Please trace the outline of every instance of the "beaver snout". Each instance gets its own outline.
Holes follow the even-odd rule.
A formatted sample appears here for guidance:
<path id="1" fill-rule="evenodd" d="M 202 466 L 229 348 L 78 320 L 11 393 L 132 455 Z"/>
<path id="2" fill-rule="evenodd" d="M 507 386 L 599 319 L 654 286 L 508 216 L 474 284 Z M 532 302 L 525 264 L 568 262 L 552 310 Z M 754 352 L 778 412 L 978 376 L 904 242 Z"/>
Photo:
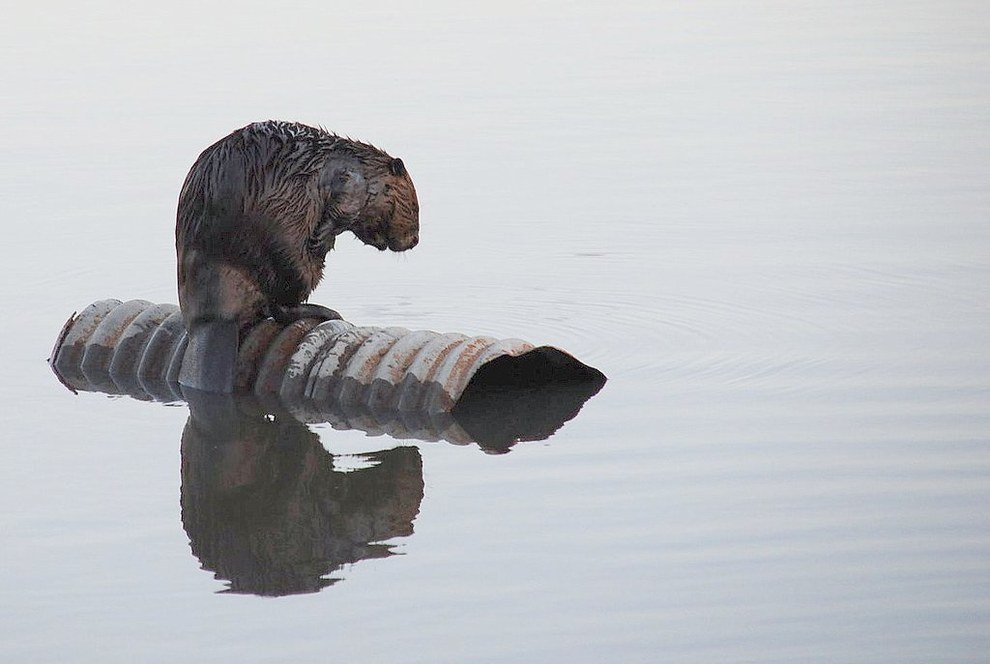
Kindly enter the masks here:
<path id="1" fill-rule="evenodd" d="M 368 245 L 372 246 L 381 251 L 388 249 L 392 251 L 399 252 L 411 249 L 419 243 L 418 223 L 411 228 L 396 228 L 394 224 L 359 223 L 354 225 L 349 229 L 359 240 Z"/>
<path id="2" fill-rule="evenodd" d="M 402 252 L 411 249 L 417 245 L 419 241 L 418 232 L 399 234 L 387 234 L 381 231 L 371 231 L 359 227 L 350 229 L 365 244 L 372 246 L 381 251 L 388 249 L 395 252 Z"/>
<path id="3" fill-rule="evenodd" d="M 389 237 L 387 240 L 387 248 L 392 251 L 399 252 L 405 251 L 413 248 L 418 244 L 419 238 L 418 233 L 414 233 L 400 237 Z"/>

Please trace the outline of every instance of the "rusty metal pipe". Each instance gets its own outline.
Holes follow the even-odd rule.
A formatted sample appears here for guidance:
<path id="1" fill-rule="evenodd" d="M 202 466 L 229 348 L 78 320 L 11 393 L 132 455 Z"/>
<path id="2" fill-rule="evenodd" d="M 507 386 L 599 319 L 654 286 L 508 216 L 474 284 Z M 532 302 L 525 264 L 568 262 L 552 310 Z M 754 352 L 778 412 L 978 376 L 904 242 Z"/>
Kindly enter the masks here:
<path id="1" fill-rule="evenodd" d="M 277 397 L 283 403 L 302 410 L 385 411 L 431 416 L 450 412 L 477 376 L 494 376 L 490 366 L 501 366 L 498 380 L 522 386 L 580 380 L 604 382 L 604 375 L 560 350 L 519 340 L 411 330 L 399 327 L 366 327 L 339 320 L 321 322 L 306 318 L 285 326 L 267 318 L 242 332 L 236 365 L 235 390 L 264 398 Z M 66 322 L 50 358 L 51 367 L 70 389 L 132 395 L 137 398 L 169 401 L 184 398 L 178 381 L 188 342 L 181 314 L 175 305 L 110 299 L 95 302 Z"/>

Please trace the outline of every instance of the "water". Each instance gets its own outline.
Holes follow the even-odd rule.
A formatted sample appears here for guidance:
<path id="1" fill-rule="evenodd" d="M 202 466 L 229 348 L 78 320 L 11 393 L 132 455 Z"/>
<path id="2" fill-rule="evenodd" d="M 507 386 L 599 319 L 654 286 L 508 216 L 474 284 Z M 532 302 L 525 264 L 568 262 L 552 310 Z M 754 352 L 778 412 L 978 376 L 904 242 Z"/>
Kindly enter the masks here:
<path id="1" fill-rule="evenodd" d="M 453 3 L 271 6 L 244 3 L 227 10 L 180 2 L 132 12 L 106 2 L 71 8 L 41 2 L 10 9 L 1 29 L 5 260 L 2 403 L 0 653 L 5 661 L 286 661 L 320 656 L 356 661 L 982 661 L 990 647 L 990 338 L 990 193 L 990 52 L 986 3 L 562 4 L 509 3 L 482 13 Z M 354 240 L 339 242 L 315 299 L 359 323 L 510 336 L 563 347 L 610 376 L 607 386 L 553 437 L 492 456 L 472 446 L 397 440 L 322 427 L 292 430 L 293 449 L 258 459 L 312 471 L 307 490 L 332 492 L 395 459 L 412 532 L 398 527 L 367 556 L 327 572 L 328 588 L 276 598 L 229 590 L 188 517 L 192 472 L 181 451 L 189 409 L 64 391 L 43 363 L 61 324 L 71 312 L 105 296 L 175 302 L 173 228 L 177 189 L 199 150 L 237 126 L 268 117 L 309 121 L 375 143 L 403 158 L 416 182 L 423 211 L 421 246 L 402 256 L 380 254 Z"/>

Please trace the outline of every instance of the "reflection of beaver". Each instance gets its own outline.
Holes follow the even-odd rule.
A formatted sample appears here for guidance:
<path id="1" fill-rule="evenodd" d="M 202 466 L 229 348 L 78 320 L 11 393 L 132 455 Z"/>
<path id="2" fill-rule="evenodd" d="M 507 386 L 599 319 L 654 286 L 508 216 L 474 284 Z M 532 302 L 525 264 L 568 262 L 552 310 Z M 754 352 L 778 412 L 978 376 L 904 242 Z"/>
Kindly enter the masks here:
<path id="1" fill-rule="evenodd" d="M 318 435 L 283 411 L 266 409 L 254 399 L 237 396 L 195 393 L 189 402 L 190 414 L 181 438 L 181 517 L 194 555 L 220 579 L 229 581 L 229 591 L 273 596 L 317 591 L 339 580 L 330 576 L 345 566 L 367 559 L 386 558 L 396 553 L 393 538 L 412 536 L 424 494 L 422 459 L 417 447 L 405 447 L 351 456 L 366 466 L 346 473 L 335 466 L 335 457 L 324 448 Z"/>
<path id="2" fill-rule="evenodd" d="M 348 229 L 367 244 L 382 250 L 405 251 L 418 243 L 418 204 L 415 190 L 403 162 L 370 145 L 345 139 L 302 124 L 272 121 L 251 124 L 230 134 L 202 152 L 188 174 L 179 197 L 176 231 L 179 300 L 191 343 L 179 382 L 208 391 L 231 391 L 238 332 L 243 325 L 269 315 L 286 324 L 300 317 L 338 318 L 337 312 L 304 302 L 322 277 L 325 258 L 337 235 Z"/>

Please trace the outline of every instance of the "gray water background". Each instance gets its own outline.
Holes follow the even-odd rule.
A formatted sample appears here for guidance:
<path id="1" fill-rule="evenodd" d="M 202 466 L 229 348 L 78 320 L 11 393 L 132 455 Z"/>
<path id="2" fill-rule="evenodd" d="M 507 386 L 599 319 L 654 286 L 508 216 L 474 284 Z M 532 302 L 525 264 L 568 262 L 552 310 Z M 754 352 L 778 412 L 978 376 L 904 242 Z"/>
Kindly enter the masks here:
<path id="1" fill-rule="evenodd" d="M 35 2 L 10 7 L 0 28 L 0 105 L 5 324 L 1 326 L 0 659 L 7 661 L 548 661 L 985 662 L 990 646 L 990 41 L 990 6 L 982 2 L 593 3 L 509 2 L 483 9 L 458 3 L 156 4 Z M 175 195 L 198 151 L 236 127 L 264 118 L 298 119 L 375 143 L 405 160 L 420 193 L 423 241 L 412 253 L 387 256 L 343 237 L 312 300 L 336 307 L 352 322 L 516 337 L 563 347 L 610 376 L 605 389 L 556 435 L 497 456 L 444 443 L 421 443 L 426 491 L 411 536 L 390 542 L 403 554 L 342 569 L 340 582 L 318 593 L 276 598 L 234 595 L 193 557 L 179 515 L 179 443 L 187 408 L 64 391 L 43 362 L 67 314 L 105 296 L 175 302 L 173 238 Z M 323 446 L 341 456 L 398 446 L 395 440 L 317 426 Z"/>

